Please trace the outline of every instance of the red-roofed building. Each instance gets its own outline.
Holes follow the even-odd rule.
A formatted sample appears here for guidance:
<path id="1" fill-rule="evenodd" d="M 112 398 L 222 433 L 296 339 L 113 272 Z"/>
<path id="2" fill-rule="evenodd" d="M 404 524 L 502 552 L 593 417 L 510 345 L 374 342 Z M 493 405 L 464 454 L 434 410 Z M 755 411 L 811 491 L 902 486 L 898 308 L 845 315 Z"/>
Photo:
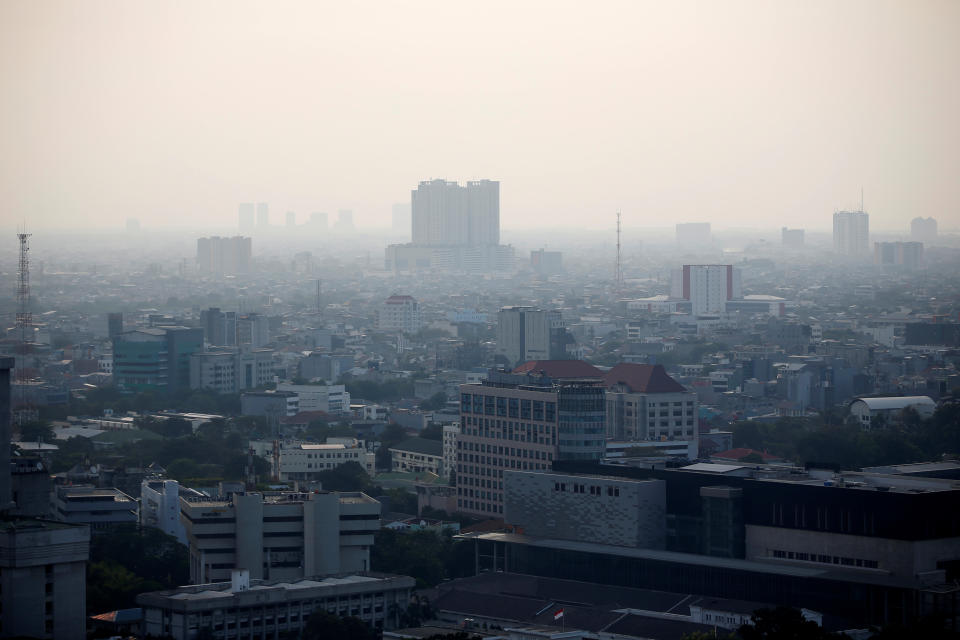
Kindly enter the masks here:
<path id="1" fill-rule="evenodd" d="M 688 450 L 696 457 L 698 436 L 698 406 L 696 394 L 689 391 L 668 374 L 662 365 L 652 365 L 621 363 L 602 376 L 606 387 L 606 414 L 607 436 L 616 440 L 641 441 L 685 441 L 694 443 Z"/>
<path id="2" fill-rule="evenodd" d="M 393 331 L 407 333 L 417 333 L 421 327 L 421 313 L 419 305 L 416 299 L 408 295 L 392 295 L 383 302 L 377 314 L 377 328 L 384 331 Z"/>
<path id="3" fill-rule="evenodd" d="M 599 378 L 604 376 L 602 371 L 590 364 L 581 360 L 534 360 L 523 363 L 514 369 L 512 373 L 536 375 L 540 374 L 551 378 L 562 379 Z"/>

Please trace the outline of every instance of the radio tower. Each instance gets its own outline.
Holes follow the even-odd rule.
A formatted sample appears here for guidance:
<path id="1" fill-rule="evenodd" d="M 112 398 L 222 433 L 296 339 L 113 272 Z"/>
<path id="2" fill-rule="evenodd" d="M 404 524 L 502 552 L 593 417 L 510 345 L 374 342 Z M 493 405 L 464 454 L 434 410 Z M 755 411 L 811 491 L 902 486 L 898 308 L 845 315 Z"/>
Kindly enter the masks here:
<path id="1" fill-rule="evenodd" d="M 623 276 L 621 256 L 621 212 L 617 211 L 617 224 L 616 231 L 617 235 L 616 252 L 615 278 L 616 286 L 618 291 L 622 288 L 623 282 Z"/>
<path id="2" fill-rule="evenodd" d="M 30 379 L 30 374 L 32 365 L 33 331 L 32 313 L 30 309 L 29 265 L 29 239 L 32 234 L 22 232 L 17 234 L 20 245 L 18 269 L 16 326 L 19 333 L 20 349 L 20 360 L 16 368 L 16 381 L 18 385 L 18 391 L 17 406 L 14 410 L 14 421 L 19 425 L 37 419 L 36 412 L 30 405 L 28 398 L 27 383 Z"/>

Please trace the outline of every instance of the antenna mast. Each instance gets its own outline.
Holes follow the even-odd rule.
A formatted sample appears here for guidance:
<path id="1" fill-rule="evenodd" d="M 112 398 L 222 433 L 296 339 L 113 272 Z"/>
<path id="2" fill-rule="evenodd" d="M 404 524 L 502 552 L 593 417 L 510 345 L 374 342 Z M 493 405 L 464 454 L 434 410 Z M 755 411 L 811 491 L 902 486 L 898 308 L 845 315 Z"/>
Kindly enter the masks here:
<path id="1" fill-rule="evenodd" d="M 18 405 L 14 412 L 14 417 L 16 424 L 21 425 L 37 419 L 36 413 L 30 405 L 26 383 L 30 380 L 30 372 L 33 364 L 31 356 L 33 348 L 33 328 L 32 313 L 30 308 L 29 263 L 29 239 L 32 234 L 22 232 L 17 234 L 20 246 L 18 268 L 16 325 L 19 335 L 19 351 L 20 358 L 16 368 L 16 381 L 18 385 Z"/>
<path id="2" fill-rule="evenodd" d="M 616 215 L 617 219 L 616 235 L 617 233 L 616 254 L 615 280 L 618 291 L 622 287 L 623 281 L 623 276 L 621 254 L 621 213 L 619 210 Z"/>

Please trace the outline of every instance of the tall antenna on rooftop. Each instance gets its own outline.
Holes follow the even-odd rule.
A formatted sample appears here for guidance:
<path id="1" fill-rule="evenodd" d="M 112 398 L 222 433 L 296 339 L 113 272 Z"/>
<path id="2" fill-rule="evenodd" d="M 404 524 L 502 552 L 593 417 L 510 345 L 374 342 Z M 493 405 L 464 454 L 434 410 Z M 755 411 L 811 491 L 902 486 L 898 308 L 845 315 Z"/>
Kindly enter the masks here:
<path id="1" fill-rule="evenodd" d="M 862 185 L 861 187 L 861 201 L 860 212 L 864 212 L 864 189 Z"/>
<path id="2" fill-rule="evenodd" d="M 30 307 L 29 265 L 29 239 L 32 234 L 26 233 L 25 229 L 17 235 L 20 244 L 18 270 L 18 278 L 16 290 L 17 298 L 16 327 L 18 331 L 20 360 L 16 365 L 16 381 L 18 385 L 18 402 L 13 416 L 17 424 L 21 425 L 36 419 L 35 412 L 30 405 L 26 382 L 30 379 L 31 355 L 34 340 L 32 314 Z"/>
<path id="3" fill-rule="evenodd" d="M 619 210 L 616 215 L 617 219 L 616 235 L 617 233 L 616 254 L 615 279 L 617 289 L 619 290 L 622 286 L 623 282 L 623 277 L 621 253 L 621 213 Z"/>

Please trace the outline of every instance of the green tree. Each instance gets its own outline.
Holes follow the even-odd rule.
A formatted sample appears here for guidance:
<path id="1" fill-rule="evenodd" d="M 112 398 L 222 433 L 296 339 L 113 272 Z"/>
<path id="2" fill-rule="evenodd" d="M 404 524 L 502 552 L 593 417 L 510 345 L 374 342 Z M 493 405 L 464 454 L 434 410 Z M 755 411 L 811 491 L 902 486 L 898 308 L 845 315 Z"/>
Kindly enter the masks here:
<path id="1" fill-rule="evenodd" d="M 416 494 L 402 488 L 390 488 L 386 492 L 390 499 L 391 509 L 395 512 L 418 515 L 418 503 Z"/>
<path id="2" fill-rule="evenodd" d="M 39 442 L 37 441 L 51 442 L 54 438 L 53 430 L 49 422 L 43 421 L 36 421 L 32 422 L 28 422 L 19 426 L 20 440 L 23 442 Z"/>
<path id="3" fill-rule="evenodd" d="M 316 609 L 309 617 L 301 635 L 301 640 L 328 640 L 334 638 L 341 640 L 377 640 L 379 634 L 360 619 L 353 616 L 342 618 L 321 609 Z"/>
<path id="4" fill-rule="evenodd" d="M 441 580 L 473 575 L 474 563 L 473 547 L 471 543 L 462 541 L 455 541 L 449 532 L 437 533 L 433 531 L 414 531 L 400 532 L 389 529 L 382 529 L 375 535 L 375 543 L 371 550 L 371 566 L 373 570 L 411 576 L 417 580 L 418 587 L 423 588 L 439 584 Z"/>
<path id="5" fill-rule="evenodd" d="M 162 588 L 160 584 L 145 580 L 114 560 L 104 560 L 97 562 L 93 562 L 88 566 L 87 583 L 87 611 L 93 615 L 117 609 L 134 607 L 136 595 L 149 590 L 157 590 Z"/>
<path id="6" fill-rule="evenodd" d="M 200 465 L 192 459 L 188 458 L 179 458 L 169 463 L 166 468 L 168 475 L 173 478 L 179 480 L 185 480 L 191 478 L 195 478 L 200 476 Z"/>
<path id="7" fill-rule="evenodd" d="M 379 437 L 380 445 L 376 452 L 376 465 L 378 469 L 391 469 L 392 461 L 389 449 L 409 437 L 406 430 L 398 424 L 394 423 L 388 424 Z"/>
<path id="8" fill-rule="evenodd" d="M 433 423 L 422 429 L 419 435 L 421 438 L 438 441 L 442 441 L 443 433 L 441 424 Z"/>
<path id="9" fill-rule="evenodd" d="M 348 461 L 332 469 L 324 470 L 316 475 L 324 490 L 333 491 L 361 491 L 367 493 L 372 492 L 374 486 L 370 477 L 361 465 L 354 461 Z"/>
<path id="10" fill-rule="evenodd" d="M 434 394 L 430 397 L 420 402 L 419 407 L 425 411 L 433 411 L 441 409 L 446 405 L 447 399 L 447 393 L 441 391 Z"/>
<path id="11" fill-rule="evenodd" d="M 174 538 L 157 529 L 148 527 L 140 529 L 130 525 L 99 534 L 91 539 L 87 581 L 87 598 L 88 612 L 94 614 L 121 608 L 135 607 L 135 595 L 148 591 L 170 588 L 187 583 L 189 579 L 188 549 Z"/>

